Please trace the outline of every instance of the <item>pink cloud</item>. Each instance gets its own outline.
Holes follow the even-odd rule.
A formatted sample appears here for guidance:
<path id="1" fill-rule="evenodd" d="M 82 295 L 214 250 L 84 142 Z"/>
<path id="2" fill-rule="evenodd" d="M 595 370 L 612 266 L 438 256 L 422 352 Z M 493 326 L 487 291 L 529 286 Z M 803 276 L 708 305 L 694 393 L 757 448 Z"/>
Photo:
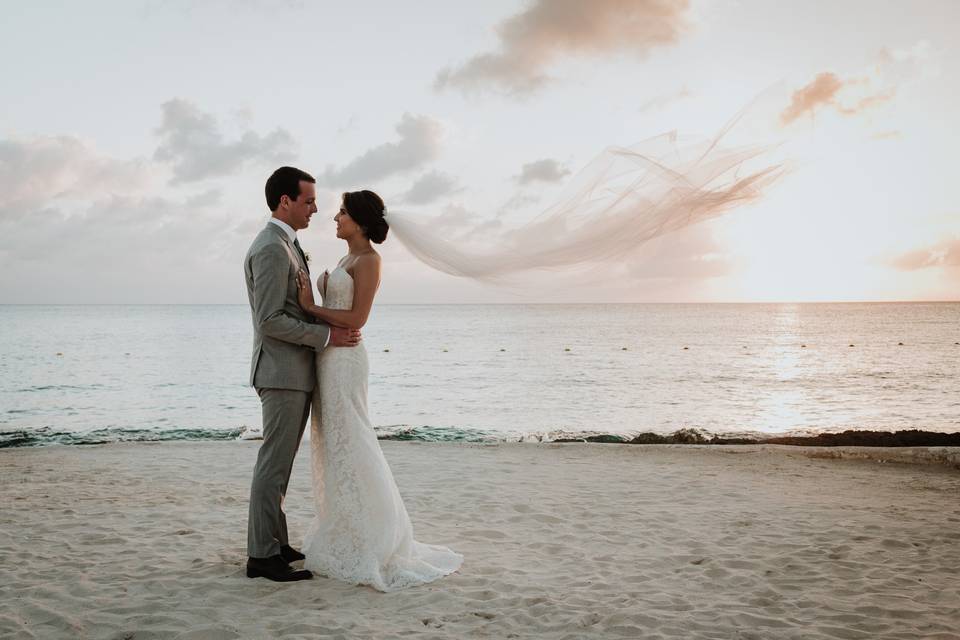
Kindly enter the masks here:
<path id="1" fill-rule="evenodd" d="M 81 199 L 113 193 L 128 193 L 141 190 L 150 183 L 151 172 L 146 162 L 138 159 L 115 159 L 102 154 L 82 140 L 69 136 L 38 136 L 25 139 L 0 139 L 0 215 L 6 210 L 37 207 L 41 208 L 56 198 Z"/>
<path id="2" fill-rule="evenodd" d="M 437 76 L 434 87 L 441 89 L 451 87 L 463 90 L 492 87 L 513 95 L 531 93 L 547 83 L 546 68 L 558 58 L 571 55 L 594 55 L 623 50 L 645 58 L 654 49 L 676 43 L 687 30 L 688 0 L 590 0 L 535 0 L 527 9 L 506 19 L 497 27 L 500 43 L 499 51 L 478 54 L 457 68 L 444 69 Z"/>
<path id="3" fill-rule="evenodd" d="M 930 78 L 939 75 L 939 53 L 933 50 L 928 43 L 922 41 L 908 49 L 881 49 L 874 65 L 859 76 L 843 78 L 832 72 L 821 72 L 811 81 L 793 93 L 791 103 L 780 115 L 781 124 L 786 126 L 805 115 L 813 116 L 817 110 L 829 108 L 843 115 L 852 116 L 874 108 L 893 99 L 904 85 L 922 77 Z"/>
<path id="4" fill-rule="evenodd" d="M 844 88 L 860 85 L 869 85 L 869 81 L 862 79 L 843 80 L 833 72 L 824 72 L 817 75 L 814 80 L 793 93 L 791 103 L 781 114 L 781 124 L 787 125 L 807 114 L 812 117 L 817 109 L 829 107 L 844 115 L 854 115 L 891 99 L 896 95 L 896 87 L 861 97 L 851 105 L 843 105 L 838 96 Z"/>
<path id="5" fill-rule="evenodd" d="M 892 266 L 905 271 L 911 271 L 928 268 L 945 267 L 960 267 L 960 237 L 952 237 L 938 243 L 925 247 L 918 248 L 904 253 L 894 258 L 891 262 Z"/>

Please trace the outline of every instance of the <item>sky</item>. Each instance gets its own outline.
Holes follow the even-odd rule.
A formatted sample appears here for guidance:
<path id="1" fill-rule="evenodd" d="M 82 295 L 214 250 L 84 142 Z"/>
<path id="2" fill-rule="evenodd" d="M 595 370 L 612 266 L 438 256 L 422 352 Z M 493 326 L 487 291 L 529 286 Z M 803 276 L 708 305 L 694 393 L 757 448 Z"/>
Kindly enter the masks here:
<path id="1" fill-rule="evenodd" d="M 730 143 L 774 145 L 791 170 L 759 200 L 710 221 L 662 236 L 591 268 L 536 273 L 507 287 L 475 282 L 432 271 L 389 237 L 381 247 L 384 271 L 378 303 L 722 302 L 960 300 L 960 217 L 957 152 L 960 147 L 960 1 L 590 0 L 364 2 L 229 1 L 0 2 L 0 303 L 245 303 L 242 257 L 270 215 L 263 198 L 263 181 L 278 166 L 292 163 L 317 177 L 319 213 L 299 236 L 314 268 L 335 265 L 346 250 L 332 223 L 342 191 L 369 188 L 383 195 L 388 207 L 428 221 L 457 242 L 496 246 L 499 231 L 520 227 L 552 204 L 586 164 L 609 146 L 626 146 L 669 131 L 712 137 L 748 104 L 747 114 L 730 133 Z"/>

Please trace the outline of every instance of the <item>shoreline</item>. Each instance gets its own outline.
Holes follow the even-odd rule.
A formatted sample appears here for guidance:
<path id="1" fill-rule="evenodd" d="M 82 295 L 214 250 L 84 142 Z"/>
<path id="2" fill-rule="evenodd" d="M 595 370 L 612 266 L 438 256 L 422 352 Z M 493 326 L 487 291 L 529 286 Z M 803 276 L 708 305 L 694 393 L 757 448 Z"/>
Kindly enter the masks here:
<path id="1" fill-rule="evenodd" d="M 960 447 L 960 432 L 942 432 L 912 429 L 895 431 L 853 430 L 820 433 L 814 435 L 760 434 L 723 435 L 696 428 L 685 428 L 669 433 L 640 432 L 635 435 L 557 430 L 524 434 L 510 438 L 493 432 L 470 429 L 389 426 L 376 428 L 379 441 L 457 442 L 468 443 L 570 443 L 574 442 L 643 445 L 660 444 L 683 445 L 785 445 L 794 446 L 902 448 L 909 447 Z M 250 434 L 247 426 L 231 429 L 171 429 L 163 430 L 115 428 L 94 430 L 86 432 L 56 431 L 47 427 L 32 429 L 12 429 L 0 432 L 0 450 L 11 448 L 27 448 L 57 444 L 87 446 L 126 442 L 258 440 L 259 436 Z"/>

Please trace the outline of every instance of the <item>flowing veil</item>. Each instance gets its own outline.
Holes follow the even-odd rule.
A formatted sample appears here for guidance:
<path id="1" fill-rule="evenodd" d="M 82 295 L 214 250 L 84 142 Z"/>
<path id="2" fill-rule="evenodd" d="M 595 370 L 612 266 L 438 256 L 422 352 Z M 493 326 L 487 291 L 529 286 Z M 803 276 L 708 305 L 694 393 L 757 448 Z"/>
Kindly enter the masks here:
<path id="1" fill-rule="evenodd" d="M 718 216 L 738 206 L 757 200 L 787 171 L 784 163 L 771 161 L 769 155 L 777 146 L 722 147 L 722 139 L 742 115 L 742 111 L 713 138 L 685 137 L 673 131 L 653 137 L 632 146 L 607 148 L 574 176 L 557 202 L 528 222 L 497 239 L 496 247 L 480 252 L 466 250 L 435 230 L 428 220 L 408 212 L 389 210 L 386 218 L 392 234 L 419 260 L 435 269 L 456 276 L 495 282 L 520 271 L 570 266 L 609 259 L 630 252 L 651 239 Z"/>

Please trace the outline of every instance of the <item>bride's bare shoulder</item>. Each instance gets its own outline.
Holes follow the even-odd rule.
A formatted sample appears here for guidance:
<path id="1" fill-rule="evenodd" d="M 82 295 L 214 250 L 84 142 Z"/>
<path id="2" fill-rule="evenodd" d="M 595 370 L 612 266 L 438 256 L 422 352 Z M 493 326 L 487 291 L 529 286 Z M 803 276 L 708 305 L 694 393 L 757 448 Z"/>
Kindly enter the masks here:
<path id="1" fill-rule="evenodd" d="M 379 269 L 381 262 L 381 255 L 375 251 L 371 251 L 369 252 L 358 256 L 354 265 L 358 266 L 362 265 L 366 268 L 375 268 Z"/>

